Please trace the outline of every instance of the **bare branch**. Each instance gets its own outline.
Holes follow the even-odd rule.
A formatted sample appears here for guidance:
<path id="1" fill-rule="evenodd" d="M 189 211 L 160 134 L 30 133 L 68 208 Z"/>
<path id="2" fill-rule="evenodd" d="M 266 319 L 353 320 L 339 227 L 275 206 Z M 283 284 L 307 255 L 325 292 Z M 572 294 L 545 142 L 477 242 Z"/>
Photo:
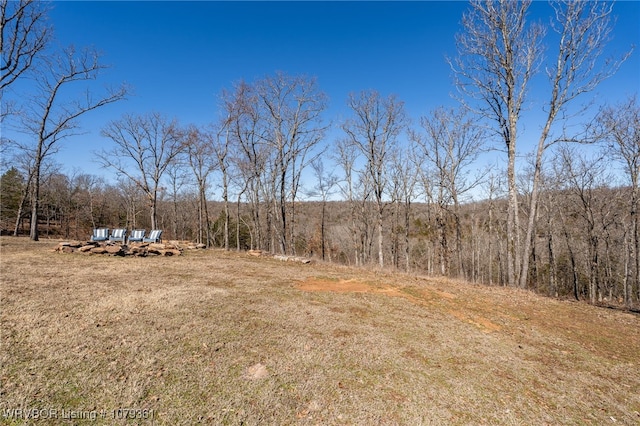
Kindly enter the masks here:
<path id="1" fill-rule="evenodd" d="M 135 183 L 147 196 L 151 209 L 151 222 L 153 229 L 157 226 L 156 213 L 157 198 L 162 177 L 167 169 L 184 149 L 183 134 L 178 127 L 176 121 L 169 121 L 159 113 L 152 113 L 142 116 L 125 115 L 119 120 L 110 122 L 102 131 L 102 135 L 112 140 L 116 146 L 111 150 L 97 153 L 104 167 L 111 167 Z"/>
<path id="2" fill-rule="evenodd" d="M 0 0 L 0 9 L 2 14 L 0 23 L 1 31 L 2 61 L 0 65 L 0 100 L 4 90 L 30 69 L 46 47 L 51 38 L 52 32 L 46 21 L 48 8 L 45 2 L 34 0 L 22 0 L 18 1 Z"/>

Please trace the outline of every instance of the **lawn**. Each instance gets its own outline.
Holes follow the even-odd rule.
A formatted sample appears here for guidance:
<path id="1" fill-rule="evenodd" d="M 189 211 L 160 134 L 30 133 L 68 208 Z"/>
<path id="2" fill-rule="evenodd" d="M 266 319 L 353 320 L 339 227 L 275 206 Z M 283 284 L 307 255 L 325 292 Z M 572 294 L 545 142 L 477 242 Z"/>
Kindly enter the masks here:
<path id="1" fill-rule="evenodd" d="M 640 317 L 636 314 L 546 298 L 522 290 L 479 286 L 450 280 L 317 263 L 306 265 L 218 250 L 196 250 L 172 257 L 118 257 L 53 252 L 58 241 L 31 242 L 21 238 L 0 238 L 1 285 L 0 314 L 0 424 L 230 424 L 463 425 L 640 424 Z"/>

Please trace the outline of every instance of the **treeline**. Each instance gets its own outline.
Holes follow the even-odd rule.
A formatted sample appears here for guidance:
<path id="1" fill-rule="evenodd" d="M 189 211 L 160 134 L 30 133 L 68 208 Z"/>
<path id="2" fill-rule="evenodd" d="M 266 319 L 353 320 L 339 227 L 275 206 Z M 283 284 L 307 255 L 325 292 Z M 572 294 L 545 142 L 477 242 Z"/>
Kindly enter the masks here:
<path id="1" fill-rule="evenodd" d="M 617 57 L 603 57 L 612 28 L 612 3 L 572 1 L 552 3 L 551 25 L 528 21 L 529 1 L 510 2 L 472 1 L 462 18 L 457 57 L 449 60 L 461 102 L 457 108 L 438 108 L 421 117 L 410 117 L 400 99 L 371 90 L 348 94 L 345 118 L 327 122 L 328 99 L 314 78 L 278 72 L 252 81 L 238 81 L 222 92 L 213 123 L 202 127 L 181 124 L 159 112 L 129 113 L 107 123 L 100 131 L 110 148 L 97 153 L 98 162 L 118 176 L 118 184 L 107 184 L 96 176 L 62 174 L 53 162 L 61 141 L 79 131 L 79 118 L 105 105 L 124 100 L 129 87 L 123 86 L 84 96 L 75 100 L 60 94 L 67 88 L 92 82 L 104 68 L 95 50 L 56 49 L 42 1 L 2 1 L 3 51 L 10 55 L 1 71 L 2 124 L 20 132 L 21 140 L 2 139 L 2 230 L 10 234 L 27 233 L 37 241 L 41 230 L 51 235 L 84 239 L 93 227 L 162 228 L 168 238 L 188 239 L 230 250 L 254 248 L 282 254 L 311 255 L 328 261 L 457 277 L 476 282 L 531 288 L 546 294 L 634 305 L 640 301 L 640 228 L 638 218 L 640 163 L 640 110 L 635 93 L 616 105 L 601 104 L 594 118 L 576 101 L 615 73 L 632 52 Z M 478 159 L 490 147 L 504 150 L 505 170 L 481 169 Z M 5 98 L 16 81 L 34 81 L 33 94 Z M 532 151 L 523 152 L 518 142 L 524 130 L 538 142 Z M 539 126 L 521 121 L 525 110 L 531 110 Z"/>
<path id="2" fill-rule="evenodd" d="M 639 300 L 635 273 L 634 230 L 630 205 L 633 189 L 629 187 L 612 187 L 606 171 L 613 169 L 600 158 L 594 158 L 589 162 L 574 151 L 555 158 L 562 176 L 549 176 L 545 183 L 533 247 L 527 286 L 537 292 L 555 297 L 567 297 L 604 303 L 634 305 Z M 504 285 L 508 283 L 505 245 L 507 201 L 499 182 L 486 181 L 483 187 L 488 197 L 483 201 L 462 203 L 456 211 L 452 205 L 414 200 L 409 204 L 400 199 L 385 201 L 383 212 L 383 254 L 387 268 L 429 275 L 445 275 L 488 285 Z M 87 239 L 93 227 L 102 226 L 151 229 L 150 210 L 146 196 L 133 187 L 111 186 L 95 176 L 53 173 L 44 180 L 41 220 L 42 234 L 54 238 Z M 365 266 L 378 263 L 377 205 L 366 196 L 342 201 L 300 201 L 295 205 L 296 217 L 291 223 L 291 244 L 289 253 L 344 264 Z M 254 205 L 243 200 L 233 204 L 227 221 L 224 202 L 207 201 L 209 216 L 208 241 L 211 246 L 239 250 L 275 248 L 274 231 L 267 219 L 270 204 L 262 202 L 257 205 L 260 229 L 256 229 Z M 177 193 L 164 192 L 159 200 L 157 226 L 164 230 L 169 239 L 199 240 L 200 205 L 197 192 L 191 187 L 182 187 Z M 3 233 L 29 234 L 30 214 L 18 217 L 25 180 L 18 170 L 11 169 L 1 176 L 2 193 L 1 216 Z"/>

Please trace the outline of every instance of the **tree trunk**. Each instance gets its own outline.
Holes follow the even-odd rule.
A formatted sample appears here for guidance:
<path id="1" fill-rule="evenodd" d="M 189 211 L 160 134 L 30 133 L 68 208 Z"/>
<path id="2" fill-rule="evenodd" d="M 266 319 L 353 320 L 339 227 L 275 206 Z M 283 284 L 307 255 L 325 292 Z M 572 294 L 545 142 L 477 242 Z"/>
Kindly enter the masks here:
<path id="1" fill-rule="evenodd" d="M 240 236 L 240 212 L 241 196 L 241 192 L 238 196 L 236 208 L 236 249 L 239 253 L 241 249 Z M 251 248 L 253 248 L 252 245 Z"/>
<path id="2" fill-rule="evenodd" d="M 633 230 L 633 252 L 635 265 L 632 282 L 631 283 L 631 288 L 636 287 L 636 300 L 640 302 L 640 236 L 638 214 L 638 176 L 636 174 L 632 176 L 631 219 Z M 630 304 L 632 297 L 629 297 L 629 301 L 626 303 Z M 629 293 L 633 295 L 633 290 Z"/>
<path id="3" fill-rule="evenodd" d="M 40 188 L 40 178 L 42 155 L 42 139 L 38 145 L 34 167 L 33 180 L 33 186 L 31 194 L 32 195 L 31 202 L 31 211 L 30 234 L 31 241 L 39 241 L 38 216 Z"/>
<path id="4" fill-rule="evenodd" d="M 17 213 L 13 234 L 13 236 L 18 236 L 25 212 L 26 204 L 30 194 L 30 188 L 31 184 L 30 179 L 26 185 L 23 193 L 21 196 L 21 200 L 18 208 Z"/>
<path id="5" fill-rule="evenodd" d="M 507 143 L 508 151 L 508 169 L 507 173 L 508 183 L 508 195 L 509 199 L 508 206 L 507 229 L 507 245 L 506 249 L 507 275 L 508 285 L 513 287 L 517 285 L 519 276 L 519 257 L 520 249 L 518 207 L 517 191 L 515 169 L 515 142 Z"/>
<path id="6" fill-rule="evenodd" d="M 321 216 L 321 251 L 322 259 L 324 262 L 325 258 L 325 218 L 326 206 L 326 202 L 324 199 L 322 203 Z"/>
<path id="7" fill-rule="evenodd" d="M 155 193 L 151 194 L 150 195 L 150 210 L 151 228 L 154 229 L 158 229 L 157 226 L 157 217 L 156 206 L 157 196 Z"/>
<path id="8" fill-rule="evenodd" d="M 629 307 L 631 298 L 630 296 L 632 293 L 631 287 L 631 283 L 629 279 L 630 271 L 630 255 L 632 243 L 629 239 L 626 234 L 629 231 L 625 230 L 624 243 L 624 249 L 625 257 L 624 255 L 623 284 L 623 298 L 625 306 Z"/>
<path id="9" fill-rule="evenodd" d="M 453 199 L 454 205 L 454 220 L 456 236 L 456 260 L 458 264 L 458 278 L 466 278 L 466 274 L 463 263 L 462 235 L 458 200 L 455 188 L 451 188 L 452 192 Z"/>
<path id="10" fill-rule="evenodd" d="M 573 292 L 575 300 L 579 300 L 579 287 L 577 266 L 574 252 L 572 248 L 570 236 L 568 231 L 564 217 L 561 212 L 560 216 L 562 223 L 563 231 L 565 238 L 570 259 L 572 271 L 572 282 Z"/>
<path id="11" fill-rule="evenodd" d="M 598 239 L 593 230 L 590 233 L 589 243 L 590 261 L 590 281 L 589 279 L 590 287 L 589 291 L 590 295 L 590 303 L 594 304 L 601 299 L 598 271 L 599 262 L 598 255 Z"/>
<path id="12" fill-rule="evenodd" d="M 382 207 L 379 201 L 378 206 L 378 215 L 377 219 L 378 237 L 378 259 L 380 268 L 384 268 L 383 249 L 383 216 Z"/>
<path id="13" fill-rule="evenodd" d="M 223 180 L 223 189 L 224 211 L 225 216 L 224 229 L 224 247 L 227 252 L 230 248 L 229 228 L 230 218 L 230 214 L 228 194 L 228 185 L 225 177 Z"/>
<path id="14" fill-rule="evenodd" d="M 448 243 L 447 237 L 446 222 L 444 216 L 444 210 L 440 205 L 436 219 L 436 221 L 439 233 L 439 247 L 440 269 L 440 273 L 444 276 L 448 275 L 449 271 Z"/>
<path id="15" fill-rule="evenodd" d="M 408 272 L 410 271 L 410 239 L 409 241 L 410 233 L 410 217 L 411 201 L 406 199 L 405 206 L 405 228 L 404 232 L 405 242 L 405 271 Z"/>
<path id="16" fill-rule="evenodd" d="M 557 297 L 559 296 L 557 284 L 555 255 L 553 247 L 553 232 L 551 227 L 552 223 L 551 219 L 551 215 L 549 215 L 548 220 L 547 245 L 549 261 L 549 289 L 553 297 Z"/>

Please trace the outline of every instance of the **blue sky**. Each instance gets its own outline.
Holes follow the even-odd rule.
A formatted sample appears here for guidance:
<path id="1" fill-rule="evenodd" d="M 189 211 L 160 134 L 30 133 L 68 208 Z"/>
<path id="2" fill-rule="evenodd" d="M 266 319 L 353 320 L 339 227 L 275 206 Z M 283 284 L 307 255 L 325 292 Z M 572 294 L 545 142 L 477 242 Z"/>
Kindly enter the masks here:
<path id="1" fill-rule="evenodd" d="M 103 85 L 125 81 L 134 89 L 129 99 L 91 113 L 81 120 L 85 134 L 65 140 L 56 158 L 68 173 L 74 170 L 107 176 L 111 173 L 92 162 L 92 152 L 108 147 L 109 142 L 100 136 L 100 128 L 125 113 L 160 112 L 185 124 L 203 125 L 215 119 L 217 95 L 240 79 L 252 80 L 280 71 L 317 77 L 319 86 L 330 98 L 326 119 L 336 121 L 348 114 L 345 104 L 348 92 L 374 88 L 384 95 L 393 93 L 406 102 L 407 111 L 416 123 L 420 116 L 441 105 L 455 105 L 449 96 L 453 90 L 450 70 L 444 58 L 456 56 L 454 35 L 461 30 L 459 24 L 467 3 L 461 1 L 383 2 L 134 2 L 54 1 L 50 18 L 60 45 L 93 46 L 104 53 L 103 62 L 112 65 L 93 85 L 97 90 Z M 617 22 L 609 53 L 621 53 L 634 44 L 640 48 L 640 2 L 619 2 L 614 6 Z M 607 81 L 593 94 L 598 101 L 614 102 L 640 90 L 640 52 L 636 51 L 613 79 Z M 545 3 L 535 3 L 533 12 L 542 17 L 546 7 Z"/>

